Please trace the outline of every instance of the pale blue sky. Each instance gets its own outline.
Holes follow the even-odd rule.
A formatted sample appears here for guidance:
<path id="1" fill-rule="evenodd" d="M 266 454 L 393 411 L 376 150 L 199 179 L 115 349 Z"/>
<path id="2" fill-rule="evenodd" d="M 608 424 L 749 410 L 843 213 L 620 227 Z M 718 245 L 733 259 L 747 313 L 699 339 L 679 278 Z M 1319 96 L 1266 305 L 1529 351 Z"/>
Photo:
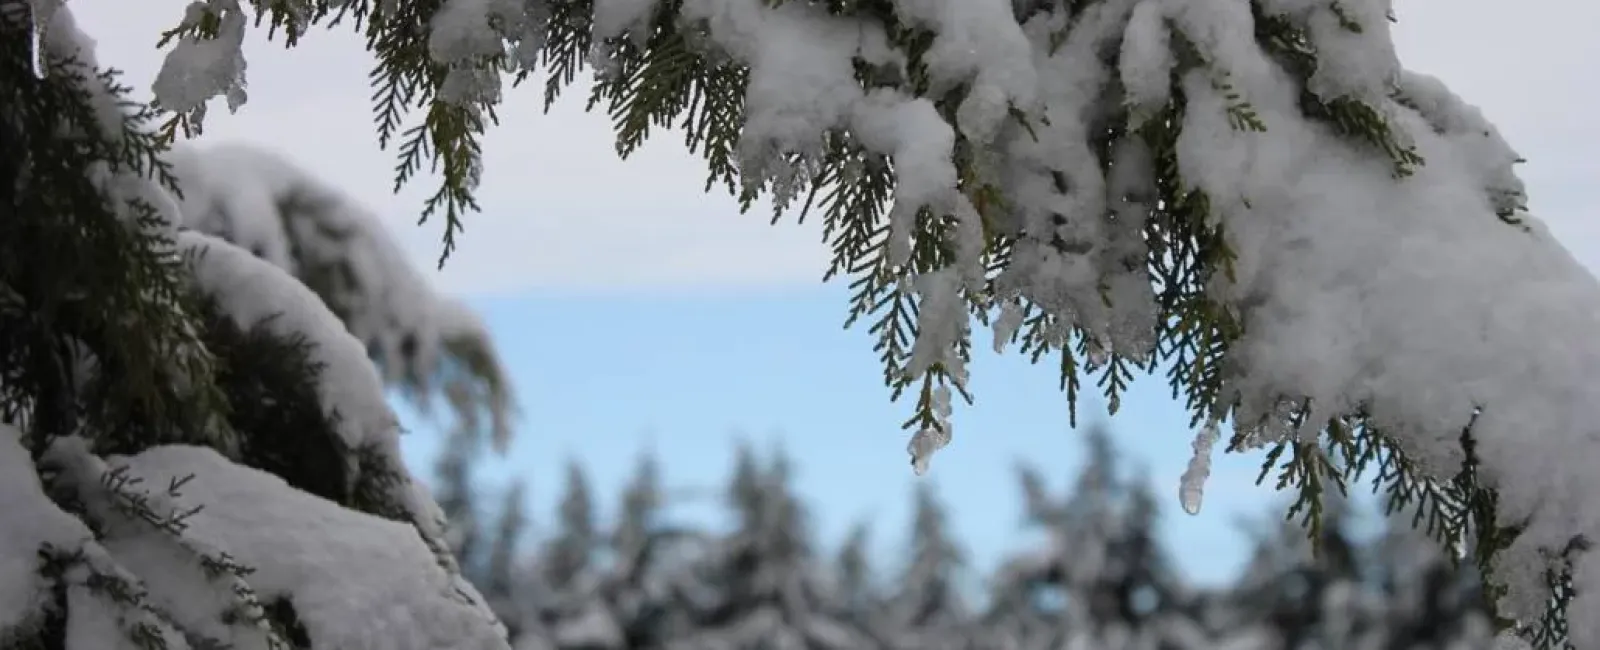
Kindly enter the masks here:
<path id="1" fill-rule="evenodd" d="M 525 417 L 510 453 L 485 465 L 484 484 L 492 493 L 516 476 L 528 482 L 536 523 L 550 521 L 568 457 L 584 463 L 607 510 L 632 467 L 637 451 L 649 445 L 659 454 L 671 488 L 720 488 L 737 437 L 782 444 L 797 461 L 799 490 L 808 498 L 822 541 L 835 543 L 856 520 L 872 521 L 876 553 L 891 563 L 905 534 L 912 484 L 931 480 L 948 504 L 955 527 L 980 568 L 1033 539 L 1022 532 L 1014 464 L 1026 458 L 1062 488 L 1079 466 L 1081 438 L 1068 428 L 1067 403 L 1049 362 L 1032 367 L 1022 355 L 981 352 L 972 367 L 977 403 L 957 410 L 955 443 L 940 453 L 924 480 L 911 474 L 899 425 L 910 405 L 890 403 L 865 330 L 841 330 L 844 300 L 836 284 L 807 290 L 687 297 L 561 297 L 536 295 L 478 301 L 519 387 Z M 1201 515 L 1188 517 L 1177 505 L 1177 485 L 1190 456 L 1188 417 L 1159 376 L 1137 382 L 1113 423 L 1116 441 L 1134 462 L 1146 466 L 1164 508 L 1163 533 L 1195 580 L 1223 581 L 1245 560 L 1250 544 L 1237 527 L 1238 515 L 1261 516 L 1276 502 L 1270 488 L 1253 486 L 1260 455 L 1218 455 Z M 414 433 L 405 438 L 405 450 L 417 474 L 430 478 L 439 439 L 426 424 L 408 415 Z M 680 513 L 697 521 L 715 521 L 715 501 L 688 505 Z M 1081 405 L 1080 425 L 1105 411 L 1097 398 Z"/>

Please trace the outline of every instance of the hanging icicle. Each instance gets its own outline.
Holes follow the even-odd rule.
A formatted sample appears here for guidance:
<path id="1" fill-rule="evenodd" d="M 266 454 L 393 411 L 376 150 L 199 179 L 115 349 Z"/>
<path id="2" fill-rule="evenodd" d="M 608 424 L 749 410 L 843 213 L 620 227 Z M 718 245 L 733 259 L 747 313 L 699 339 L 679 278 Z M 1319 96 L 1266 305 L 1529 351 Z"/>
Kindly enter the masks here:
<path id="1" fill-rule="evenodd" d="M 45 33 L 51 17 L 48 13 L 55 8 L 54 2 L 33 0 L 25 4 L 28 16 L 30 41 L 29 46 L 30 65 L 33 74 L 37 79 L 44 80 L 48 74 L 48 68 L 45 57 Z"/>
<path id="2" fill-rule="evenodd" d="M 1205 484 L 1210 474 L 1211 456 L 1214 445 L 1220 435 L 1219 423 L 1212 419 L 1196 436 L 1192 444 L 1193 455 L 1186 470 L 1181 477 L 1179 493 L 1181 506 L 1185 512 L 1191 515 L 1197 515 L 1201 508 Z"/>

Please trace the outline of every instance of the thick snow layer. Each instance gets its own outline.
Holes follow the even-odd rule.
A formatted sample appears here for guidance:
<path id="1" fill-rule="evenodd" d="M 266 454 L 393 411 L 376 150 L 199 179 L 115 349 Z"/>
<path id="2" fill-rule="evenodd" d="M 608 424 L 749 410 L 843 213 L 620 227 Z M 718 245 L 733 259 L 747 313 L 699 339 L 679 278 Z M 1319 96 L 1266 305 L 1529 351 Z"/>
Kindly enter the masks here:
<path id="1" fill-rule="evenodd" d="M 253 589 L 237 574 L 227 570 L 211 571 L 227 561 L 227 551 L 176 533 L 186 525 L 185 505 L 179 503 L 178 480 L 155 483 L 155 489 L 142 485 L 139 477 L 122 474 L 88 451 L 88 443 L 79 436 L 56 439 L 40 462 L 57 476 L 56 482 L 69 487 L 74 500 L 82 504 L 84 516 L 98 524 L 97 542 L 118 565 L 135 570 L 148 599 L 178 626 L 195 637 L 224 642 L 242 650 L 276 650 L 267 628 L 256 624 L 263 612 Z M 81 622 L 69 623 L 69 629 L 84 627 Z"/>
<path id="2" fill-rule="evenodd" d="M 39 555 L 49 547 L 60 556 L 84 555 L 65 570 L 68 648 L 134 648 L 131 624 L 148 624 L 176 650 L 189 647 L 188 640 L 206 639 L 244 650 L 272 649 L 266 629 L 256 624 L 266 603 L 288 599 L 315 647 L 383 650 L 504 650 L 504 631 L 471 587 L 445 570 L 411 525 L 356 512 L 290 487 L 275 476 L 234 464 L 211 449 L 187 446 L 158 446 L 131 457 L 97 458 L 80 437 L 57 438 L 36 467 L 15 426 L 0 427 L 0 631 L 39 621 L 49 597 Z M 81 505 L 83 519 L 62 510 L 47 496 L 38 478 L 46 470 L 53 486 Z M 126 581 L 130 591 L 111 597 L 101 584 L 108 578 Z M 95 534 L 84 524 L 95 521 Z"/>
<path id="3" fill-rule="evenodd" d="M 93 538 L 92 532 L 78 519 L 58 508 L 46 495 L 28 451 L 21 443 L 21 431 L 8 424 L 0 424 L 0 630 L 6 630 L 41 615 L 41 607 L 48 601 L 47 584 L 39 571 L 39 553 L 45 543 L 65 550 L 80 547 Z"/>
<path id="4" fill-rule="evenodd" d="M 489 365 L 475 370 L 499 385 L 480 397 L 485 404 L 451 404 L 463 412 L 487 406 L 491 442 L 502 448 L 509 442 L 513 406 L 492 340 L 482 322 L 469 307 L 434 290 L 426 276 L 411 262 L 379 216 L 280 155 L 255 146 L 224 144 L 179 146 L 169 155 L 183 194 L 181 209 L 184 225 L 224 239 L 312 284 L 324 302 L 331 307 L 351 333 L 376 355 L 388 381 L 398 383 L 426 409 L 436 392 L 454 398 L 449 382 L 461 376 L 452 369 L 463 353 Z"/>
<path id="5" fill-rule="evenodd" d="M 283 269 L 229 242 L 188 229 L 178 234 L 179 249 L 193 261 L 193 278 L 200 289 L 213 298 L 241 328 L 266 327 L 284 336 L 305 336 L 313 348 L 313 359 L 324 366 L 317 385 L 320 401 L 328 416 L 335 420 L 346 445 L 353 449 L 369 445 L 398 457 L 398 420 L 385 398 L 384 387 L 363 346 L 313 292 Z"/>
<path id="6" fill-rule="evenodd" d="M 319 647 L 379 650 L 504 649 L 503 631 L 472 589 L 445 572 L 412 526 L 353 511 L 287 486 L 275 476 L 233 464 L 207 448 L 164 445 L 128 458 L 110 457 L 107 465 L 128 467 L 128 474 L 158 487 L 188 476 L 181 505 L 204 508 L 188 519 L 184 536 L 226 552 L 245 566 L 255 569 L 247 579 L 263 601 L 285 596 L 291 601 L 311 640 Z M 144 565 L 155 572 L 158 565 Z"/>

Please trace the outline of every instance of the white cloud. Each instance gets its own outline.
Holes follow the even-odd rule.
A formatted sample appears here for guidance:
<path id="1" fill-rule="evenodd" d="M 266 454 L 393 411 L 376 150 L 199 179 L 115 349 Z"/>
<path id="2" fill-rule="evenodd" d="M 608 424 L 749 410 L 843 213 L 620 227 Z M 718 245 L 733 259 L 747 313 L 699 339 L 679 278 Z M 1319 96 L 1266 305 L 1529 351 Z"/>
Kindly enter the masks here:
<path id="1" fill-rule="evenodd" d="M 539 88 L 511 91 L 499 127 L 487 138 L 481 214 L 470 215 L 457 253 L 437 279 L 450 291 L 480 294 L 527 290 L 772 288 L 816 283 L 827 259 L 816 224 L 768 226 L 764 205 L 743 216 L 721 189 L 703 195 L 703 163 L 683 150 L 680 135 L 665 133 L 625 163 L 616 158 L 606 117 L 582 113 L 581 90 L 543 116 Z M 1588 149 L 1600 143 L 1600 128 L 1585 110 L 1597 94 L 1590 84 L 1600 77 L 1600 43 L 1588 37 L 1587 28 L 1600 23 L 1600 4 L 1559 0 L 1523 0 L 1510 12 L 1497 0 L 1398 0 L 1396 34 L 1407 66 L 1442 77 L 1461 95 L 1480 105 L 1531 162 L 1525 170 L 1534 206 L 1592 268 L 1600 265 L 1600 226 L 1588 219 L 1587 190 L 1600 176 Z M 366 74 L 372 61 L 349 27 L 311 33 L 292 51 L 266 42 L 258 29 L 247 44 L 250 101 L 236 116 L 217 109 L 208 119 L 207 139 L 258 142 L 283 151 L 389 218 L 420 264 L 432 265 L 439 251 L 438 223 L 419 229 L 411 224 L 431 184 L 426 178 L 397 195 L 390 193 L 393 156 L 378 149 L 370 116 Z M 143 91 L 160 65 L 156 36 L 177 22 L 187 0 L 70 0 L 81 23 L 98 40 L 102 62 L 127 70 L 131 84 Z"/>

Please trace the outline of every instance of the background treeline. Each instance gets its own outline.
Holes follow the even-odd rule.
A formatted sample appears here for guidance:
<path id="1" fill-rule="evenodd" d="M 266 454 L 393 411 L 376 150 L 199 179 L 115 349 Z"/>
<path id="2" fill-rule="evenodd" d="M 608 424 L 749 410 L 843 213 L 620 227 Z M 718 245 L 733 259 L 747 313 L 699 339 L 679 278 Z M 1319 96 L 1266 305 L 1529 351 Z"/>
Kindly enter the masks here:
<path id="1" fill-rule="evenodd" d="M 489 598 L 519 650 L 606 650 L 670 648 L 676 650 L 1332 650 L 1465 649 L 1491 647 L 1492 630 L 1473 567 L 1457 564 L 1411 526 L 1411 516 L 1398 512 L 1376 533 L 1357 534 L 1353 512 L 1340 504 L 1313 539 L 1296 522 L 1268 523 L 1254 533 L 1254 558 L 1233 585 L 1200 589 L 1187 584 L 1156 531 L 1161 505 L 1145 478 L 1127 470 L 1102 427 L 1086 432 L 1087 462 L 1066 493 L 1051 493 L 1039 472 L 1023 466 L 1018 472 L 1027 528 L 1045 541 L 1005 558 L 990 575 L 975 576 L 932 488 L 916 489 L 910 529 L 870 533 L 898 536 L 900 553 L 885 564 L 868 554 L 865 526 L 825 553 L 808 528 L 806 508 L 793 490 L 787 458 L 741 446 L 721 497 L 732 524 L 717 531 L 673 521 L 654 460 L 642 456 L 609 521 L 600 521 L 582 467 L 571 465 L 555 519 L 539 527 L 548 533 L 530 540 L 521 488 L 490 496 L 473 490 L 471 455 L 454 445 L 439 460 L 434 492 L 454 525 L 451 539 L 467 577 Z"/>

